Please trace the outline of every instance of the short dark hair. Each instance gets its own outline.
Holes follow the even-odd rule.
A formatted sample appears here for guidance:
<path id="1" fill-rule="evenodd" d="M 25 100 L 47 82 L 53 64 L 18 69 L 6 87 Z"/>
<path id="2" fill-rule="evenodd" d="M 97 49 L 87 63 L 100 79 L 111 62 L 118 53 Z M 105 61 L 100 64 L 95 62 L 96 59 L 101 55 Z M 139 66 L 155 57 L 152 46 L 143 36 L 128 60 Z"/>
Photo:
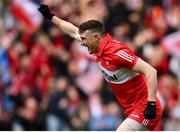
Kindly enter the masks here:
<path id="1" fill-rule="evenodd" d="M 82 33 L 86 31 L 86 30 L 90 30 L 94 32 L 101 33 L 105 33 L 104 27 L 101 22 L 100 22 L 97 20 L 91 20 L 87 21 L 83 23 L 79 26 L 79 33 Z"/>

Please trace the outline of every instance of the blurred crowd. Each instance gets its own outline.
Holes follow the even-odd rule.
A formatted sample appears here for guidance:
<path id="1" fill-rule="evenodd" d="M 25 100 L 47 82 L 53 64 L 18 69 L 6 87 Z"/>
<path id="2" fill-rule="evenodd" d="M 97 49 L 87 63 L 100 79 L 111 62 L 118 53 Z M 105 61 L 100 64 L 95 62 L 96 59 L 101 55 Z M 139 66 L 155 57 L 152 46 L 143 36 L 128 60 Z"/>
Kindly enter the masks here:
<path id="1" fill-rule="evenodd" d="M 59 130 L 102 130 L 106 131 L 110 130 L 114 130 L 120 125 L 124 118 L 122 109 L 117 103 L 111 90 L 107 85 L 101 73 L 96 65 L 94 56 L 89 55 L 87 49 L 81 46 L 79 42 L 62 33 L 56 26 L 46 20 L 44 20 L 37 10 L 39 4 L 42 3 L 48 4 L 52 12 L 57 16 L 71 22 L 77 26 L 83 22 L 92 19 L 97 19 L 103 23 L 107 32 L 111 33 L 112 36 L 118 40 L 124 42 L 140 57 L 157 69 L 158 73 L 158 95 L 161 101 L 163 109 L 163 117 L 155 130 L 180 130 L 180 33 L 180 0 L 19 0 L 1 0 L 0 3 L 0 130 Z M 21 15 L 26 11 L 35 13 L 35 15 L 27 16 Z M 20 7 L 22 5 L 26 5 L 23 12 Z"/>

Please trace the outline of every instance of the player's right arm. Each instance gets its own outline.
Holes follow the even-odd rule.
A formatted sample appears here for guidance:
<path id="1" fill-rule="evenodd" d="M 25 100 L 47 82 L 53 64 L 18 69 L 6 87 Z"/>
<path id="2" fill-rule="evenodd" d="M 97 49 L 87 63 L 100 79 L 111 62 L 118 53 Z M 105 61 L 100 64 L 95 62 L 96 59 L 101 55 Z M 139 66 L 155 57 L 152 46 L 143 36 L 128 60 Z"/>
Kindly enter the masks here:
<path id="1" fill-rule="evenodd" d="M 47 5 L 41 4 L 39 8 L 38 9 L 39 12 L 47 19 L 52 22 L 57 26 L 59 27 L 61 31 L 75 39 L 81 41 L 81 39 L 79 33 L 78 34 L 79 28 L 74 25 L 71 23 L 57 17 L 52 13 L 50 11 Z"/>
<path id="2" fill-rule="evenodd" d="M 61 19 L 55 16 L 53 16 L 51 20 L 53 23 L 59 27 L 61 31 L 75 39 L 80 41 L 81 40 L 80 37 L 79 32 L 78 34 L 79 28 L 75 26 L 71 23 Z"/>

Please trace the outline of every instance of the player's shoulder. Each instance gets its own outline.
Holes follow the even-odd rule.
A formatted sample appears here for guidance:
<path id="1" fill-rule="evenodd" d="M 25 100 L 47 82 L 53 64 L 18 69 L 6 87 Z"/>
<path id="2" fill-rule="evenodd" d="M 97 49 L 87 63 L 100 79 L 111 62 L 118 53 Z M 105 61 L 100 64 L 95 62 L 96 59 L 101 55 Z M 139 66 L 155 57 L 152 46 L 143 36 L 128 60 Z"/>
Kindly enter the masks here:
<path id="1" fill-rule="evenodd" d="M 127 46 L 124 42 L 117 41 L 116 39 L 111 39 L 106 45 L 103 51 L 103 56 L 107 56 L 110 57 L 115 60 L 116 59 L 118 59 L 119 54 L 131 54 L 133 53 Z"/>
<path id="2" fill-rule="evenodd" d="M 124 43 L 121 42 L 117 43 L 113 45 L 112 46 L 112 50 L 111 55 L 113 60 L 118 60 L 122 59 L 125 60 L 132 61 L 134 57 L 134 52 Z"/>
<path id="3" fill-rule="evenodd" d="M 117 53 L 131 54 L 134 52 L 124 43 L 120 42 L 118 43 L 113 43 L 111 49 L 112 51 L 112 55 L 117 55 Z"/>
<path id="4" fill-rule="evenodd" d="M 127 48 L 128 50 L 128 48 L 125 43 L 115 40 L 117 39 L 113 39 L 109 41 L 105 48 L 105 51 L 111 51 L 112 54 L 119 50 L 122 50 Z"/>

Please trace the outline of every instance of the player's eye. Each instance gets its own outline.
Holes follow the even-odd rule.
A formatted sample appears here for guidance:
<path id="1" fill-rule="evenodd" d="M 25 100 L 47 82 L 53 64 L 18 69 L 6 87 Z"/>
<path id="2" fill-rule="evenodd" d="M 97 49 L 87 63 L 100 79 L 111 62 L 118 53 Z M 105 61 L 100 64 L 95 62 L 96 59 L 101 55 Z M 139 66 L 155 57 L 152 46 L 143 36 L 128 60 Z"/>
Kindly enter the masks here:
<path id="1" fill-rule="evenodd" d="M 83 40 L 87 39 L 85 37 L 81 37 L 82 41 Z"/>

